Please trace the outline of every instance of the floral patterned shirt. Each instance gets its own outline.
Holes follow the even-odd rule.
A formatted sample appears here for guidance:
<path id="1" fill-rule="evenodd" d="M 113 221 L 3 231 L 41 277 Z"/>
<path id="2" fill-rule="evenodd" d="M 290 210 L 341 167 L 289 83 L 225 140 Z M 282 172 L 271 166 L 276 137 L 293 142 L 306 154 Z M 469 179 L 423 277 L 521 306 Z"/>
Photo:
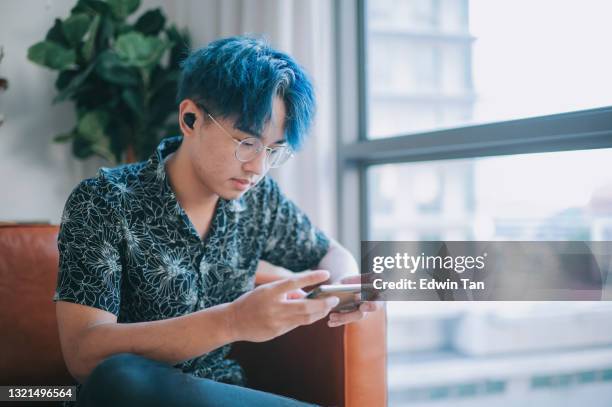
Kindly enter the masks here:
<path id="1" fill-rule="evenodd" d="M 57 286 L 53 299 L 81 304 L 101 309 L 115 314 L 119 323 L 150 321 L 172 318 L 231 301 L 253 288 L 255 271 L 260 259 L 293 271 L 300 271 L 315 267 L 329 249 L 329 240 L 294 203 L 283 195 L 276 182 L 267 176 L 238 199 L 230 200 L 219 198 L 208 234 L 202 239 L 178 202 L 168 182 L 164 161 L 182 143 L 182 135 L 162 140 L 155 153 L 146 161 L 113 168 L 101 168 L 96 177 L 84 180 L 71 192 L 63 212 L 58 239 L 60 259 Z M 226 358 L 231 348 L 230 344 L 174 366 L 193 375 L 231 384 L 246 385 L 245 373 L 235 360 Z"/>

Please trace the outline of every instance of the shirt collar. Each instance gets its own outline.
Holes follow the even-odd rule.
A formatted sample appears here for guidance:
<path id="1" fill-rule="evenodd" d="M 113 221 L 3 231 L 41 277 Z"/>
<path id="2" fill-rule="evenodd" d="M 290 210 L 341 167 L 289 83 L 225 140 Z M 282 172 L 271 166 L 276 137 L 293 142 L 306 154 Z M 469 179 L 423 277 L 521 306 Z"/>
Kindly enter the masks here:
<path id="1" fill-rule="evenodd" d="M 176 151 L 182 143 L 183 138 L 182 134 L 177 136 L 174 136 L 165 138 L 161 140 L 154 153 L 150 159 L 155 166 L 160 166 L 164 167 L 164 161 L 167 156 Z"/>

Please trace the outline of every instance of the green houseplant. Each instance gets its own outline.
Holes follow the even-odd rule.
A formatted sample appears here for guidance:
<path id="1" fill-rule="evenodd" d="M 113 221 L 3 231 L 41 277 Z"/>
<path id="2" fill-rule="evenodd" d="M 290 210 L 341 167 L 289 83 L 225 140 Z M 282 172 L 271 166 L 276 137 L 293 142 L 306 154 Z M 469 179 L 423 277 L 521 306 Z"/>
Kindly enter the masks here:
<path id="1" fill-rule="evenodd" d="M 77 121 L 73 129 L 54 138 L 55 142 L 72 142 L 72 151 L 76 157 L 83 159 L 93 156 L 101 156 L 114 163 L 144 159 L 150 155 L 161 138 L 177 132 L 175 95 L 179 73 L 179 62 L 189 51 L 189 37 L 174 26 L 166 27 L 166 18 L 160 9 L 153 9 L 142 14 L 131 24 L 127 18 L 138 9 L 141 0 L 79 0 L 65 20 L 56 19 L 43 41 L 34 44 L 28 50 L 28 60 L 60 72 L 54 85 L 59 92 L 53 102 L 72 100 L 75 105 Z"/>

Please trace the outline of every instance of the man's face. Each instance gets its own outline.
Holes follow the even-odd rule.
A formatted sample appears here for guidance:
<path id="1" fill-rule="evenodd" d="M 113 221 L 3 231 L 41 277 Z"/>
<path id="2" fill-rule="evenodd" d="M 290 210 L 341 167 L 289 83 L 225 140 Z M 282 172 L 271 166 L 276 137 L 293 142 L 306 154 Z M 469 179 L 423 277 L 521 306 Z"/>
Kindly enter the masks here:
<path id="1" fill-rule="evenodd" d="M 194 174 L 203 187 L 209 191 L 225 199 L 237 199 L 256 184 L 266 173 L 268 169 L 266 165 L 266 154 L 264 150 L 249 162 L 240 162 L 236 157 L 235 152 L 238 144 L 231 139 L 226 132 L 238 141 L 254 136 L 234 128 L 234 121 L 229 118 L 214 117 L 217 123 L 212 120 L 200 109 L 196 108 L 188 111 L 196 111 L 196 121 L 193 130 L 189 129 L 184 133 L 184 141 Z M 260 138 L 264 145 L 272 148 L 284 143 L 285 105 L 281 97 L 275 97 L 273 104 L 273 112 L 272 117 L 265 127 Z M 188 105 L 185 111 L 192 106 Z"/>

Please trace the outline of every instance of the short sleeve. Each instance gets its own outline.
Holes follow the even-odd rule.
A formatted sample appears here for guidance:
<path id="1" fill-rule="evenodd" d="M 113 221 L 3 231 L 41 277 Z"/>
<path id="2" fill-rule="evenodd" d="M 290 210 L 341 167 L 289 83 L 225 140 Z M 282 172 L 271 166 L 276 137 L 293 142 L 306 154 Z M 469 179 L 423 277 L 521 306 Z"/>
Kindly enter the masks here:
<path id="1" fill-rule="evenodd" d="M 267 176 L 267 206 L 263 209 L 266 214 L 265 218 L 269 220 L 269 224 L 264 228 L 267 232 L 261 259 L 295 272 L 316 267 L 328 251 L 330 244 L 329 238 L 319 229 L 313 225 L 305 213 L 294 203 L 284 196 L 276 182 Z"/>
<path id="2" fill-rule="evenodd" d="M 120 242 L 119 223 L 114 210 L 103 197 L 94 179 L 82 181 L 72 192 L 64 207 L 58 238 L 59 260 L 59 269 L 56 290 L 52 301 L 66 301 L 98 308 L 117 315 L 119 314 L 122 265 L 119 248 Z"/>

